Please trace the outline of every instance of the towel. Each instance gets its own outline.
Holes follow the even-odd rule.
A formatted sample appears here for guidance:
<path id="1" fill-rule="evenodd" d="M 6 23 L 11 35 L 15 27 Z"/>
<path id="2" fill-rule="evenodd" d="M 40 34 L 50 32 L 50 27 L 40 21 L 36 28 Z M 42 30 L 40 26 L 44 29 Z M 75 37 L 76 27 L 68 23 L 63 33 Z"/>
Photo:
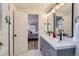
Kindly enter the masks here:
<path id="1" fill-rule="evenodd" d="M 79 42 L 79 23 L 76 23 L 74 27 L 74 34 L 73 41 L 78 42 Z"/>

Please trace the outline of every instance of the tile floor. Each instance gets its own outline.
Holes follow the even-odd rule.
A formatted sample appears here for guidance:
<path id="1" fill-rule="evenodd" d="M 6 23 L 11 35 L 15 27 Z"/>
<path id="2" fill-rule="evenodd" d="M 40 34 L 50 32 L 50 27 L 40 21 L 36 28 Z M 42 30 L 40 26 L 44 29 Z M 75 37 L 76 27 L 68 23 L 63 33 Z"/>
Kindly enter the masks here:
<path id="1" fill-rule="evenodd" d="M 40 50 L 29 50 L 28 52 L 20 55 L 18 56 L 43 56 Z"/>

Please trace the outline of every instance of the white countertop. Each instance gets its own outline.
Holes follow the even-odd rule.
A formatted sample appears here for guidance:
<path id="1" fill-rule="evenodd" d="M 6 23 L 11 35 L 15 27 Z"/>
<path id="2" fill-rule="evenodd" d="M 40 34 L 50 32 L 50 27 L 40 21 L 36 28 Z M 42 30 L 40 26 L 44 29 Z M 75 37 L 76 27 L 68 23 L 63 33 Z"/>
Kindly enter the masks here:
<path id="1" fill-rule="evenodd" d="M 61 49 L 74 48 L 76 46 L 74 45 L 76 44 L 72 43 L 62 40 L 61 42 L 59 39 L 51 37 L 52 36 L 42 35 L 40 36 L 46 41 L 54 48 L 57 50 Z"/>

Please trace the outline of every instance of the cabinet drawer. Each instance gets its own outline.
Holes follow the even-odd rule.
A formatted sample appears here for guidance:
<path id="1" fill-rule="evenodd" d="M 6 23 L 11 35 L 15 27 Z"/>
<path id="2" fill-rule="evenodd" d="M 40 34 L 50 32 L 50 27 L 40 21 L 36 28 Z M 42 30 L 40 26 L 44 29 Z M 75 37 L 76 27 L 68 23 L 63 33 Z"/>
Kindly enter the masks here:
<path id="1" fill-rule="evenodd" d="M 57 50 L 57 55 L 60 56 L 74 56 L 75 54 L 75 48 L 71 48 L 67 49 Z"/>

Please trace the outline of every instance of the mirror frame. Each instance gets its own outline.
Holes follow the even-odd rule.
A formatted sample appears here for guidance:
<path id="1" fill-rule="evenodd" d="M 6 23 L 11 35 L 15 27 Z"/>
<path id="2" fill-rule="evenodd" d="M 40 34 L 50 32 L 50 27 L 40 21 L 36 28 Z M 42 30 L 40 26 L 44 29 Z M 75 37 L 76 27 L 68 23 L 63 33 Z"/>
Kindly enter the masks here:
<path id="1" fill-rule="evenodd" d="M 67 35 L 64 35 L 64 36 L 72 38 L 73 37 L 74 29 L 73 31 L 74 27 L 73 28 L 74 24 L 74 3 L 70 3 L 72 4 L 72 14 L 71 19 L 72 17 L 72 24 L 71 22 L 72 26 L 72 31 L 71 29 L 72 34 L 71 37 Z M 54 32 L 56 32 L 56 14 L 54 12 Z"/>

